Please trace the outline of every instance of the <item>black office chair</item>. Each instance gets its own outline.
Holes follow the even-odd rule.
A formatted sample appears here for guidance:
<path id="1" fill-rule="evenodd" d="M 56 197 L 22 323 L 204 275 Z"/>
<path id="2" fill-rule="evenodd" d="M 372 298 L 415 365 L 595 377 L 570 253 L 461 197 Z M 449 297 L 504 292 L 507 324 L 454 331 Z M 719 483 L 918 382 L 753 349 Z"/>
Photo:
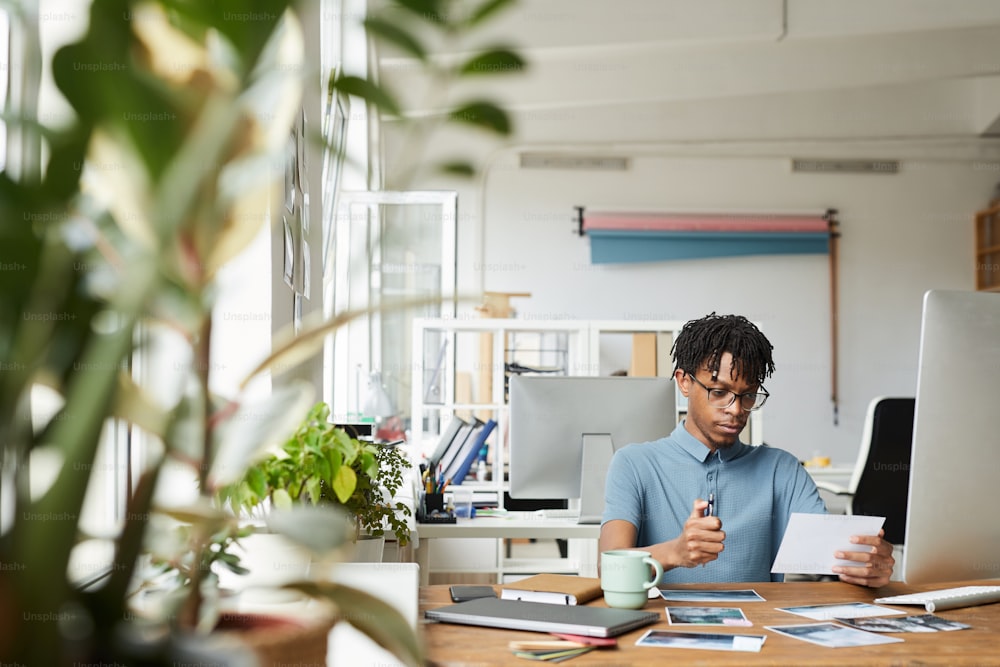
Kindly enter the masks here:
<path id="1" fill-rule="evenodd" d="M 870 516 L 885 516 L 885 540 L 894 545 L 904 545 L 915 399 L 900 397 L 879 397 L 872 400 L 869 406 L 857 463 L 848 488 L 824 482 L 817 482 L 818 487 L 835 494 L 850 496 L 846 513 Z"/>

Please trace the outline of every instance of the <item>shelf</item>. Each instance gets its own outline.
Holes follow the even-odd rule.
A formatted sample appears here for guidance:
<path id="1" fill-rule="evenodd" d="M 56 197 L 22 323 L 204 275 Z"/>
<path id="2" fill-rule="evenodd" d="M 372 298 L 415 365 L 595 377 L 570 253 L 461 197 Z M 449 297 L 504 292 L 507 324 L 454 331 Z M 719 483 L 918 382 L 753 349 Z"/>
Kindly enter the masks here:
<path id="1" fill-rule="evenodd" d="M 600 369 L 599 361 L 605 356 L 606 346 L 630 347 L 634 356 L 636 349 L 634 334 L 649 333 L 665 335 L 669 344 L 685 322 L 679 321 L 617 320 L 528 320 L 489 318 L 470 320 L 417 318 L 414 323 L 412 358 L 417 361 L 416 376 L 434 379 L 438 390 L 433 401 L 421 399 L 420 392 L 414 392 L 412 408 L 412 441 L 424 444 L 419 454 L 430 454 L 426 447 L 435 445 L 441 427 L 455 414 L 474 414 L 482 419 L 485 414 L 497 421 L 497 430 L 490 440 L 490 481 L 484 483 L 499 494 L 507 488 L 502 475 L 507 459 L 506 449 L 508 428 L 507 395 L 509 376 L 506 365 L 513 362 L 526 366 L 543 366 L 554 374 L 588 376 L 611 373 Z M 673 370 L 668 350 L 658 335 L 655 354 L 645 358 L 647 374 L 671 375 Z M 759 445 L 763 440 L 759 413 L 753 413 L 747 441 Z M 678 394 L 675 410 L 679 422 L 686 412 L 686 400 Z"/>
<path id="2" fill-rule="evenodd" d="M 990 208 L 977 213 L 974 218 L 975 254 L 974 271 L 976 290 L 993 292 L 1000 291 L 1000 202 L 994 202 Z"/>
<path id="3" fill-rule="evenodd" d="M 503 562 L 503 574 L 533 574 L 541 572 L 576 574 L 581 569 L 577 560 L 566 558 L 538 558 L 534 559 L 518 558 L 505 558 Z"/>
<path id="4" fill-rule="evenodd" d="M 495 410 L 505 408 L 505 404 L 495 403 L 441 403 L 425 402 L 425 409 L 439 409 L 451 411 L 484 410 Z"/>

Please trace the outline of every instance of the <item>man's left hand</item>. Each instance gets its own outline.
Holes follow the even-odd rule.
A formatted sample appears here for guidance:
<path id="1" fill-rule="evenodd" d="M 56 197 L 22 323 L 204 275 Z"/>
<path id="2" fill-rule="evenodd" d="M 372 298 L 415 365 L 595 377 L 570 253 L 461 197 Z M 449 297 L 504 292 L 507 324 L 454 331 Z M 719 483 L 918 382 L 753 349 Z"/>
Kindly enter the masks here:
<path id="1" fill-rule="evenodd" d="M 848 566 L 837 566 L 832 569 L 843 582 L 875 588 L 886 585 L 890 580 L 895 562 L 892 556 L 893 546 L 883 539 L 884 529 L 876 536 L 853 536 L 850 541 L 854 544 L 866 545 L 871 548 L 861 551 L 845 551 L 835 553 L 837 559 L 853 561 L 858 565 Z"/>

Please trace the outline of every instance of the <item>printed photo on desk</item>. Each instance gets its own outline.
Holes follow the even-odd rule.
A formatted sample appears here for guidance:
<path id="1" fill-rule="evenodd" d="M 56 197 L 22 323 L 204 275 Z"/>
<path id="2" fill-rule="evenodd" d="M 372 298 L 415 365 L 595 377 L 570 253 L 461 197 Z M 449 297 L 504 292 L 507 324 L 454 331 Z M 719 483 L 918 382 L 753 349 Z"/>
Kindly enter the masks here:
<path id="1" fill-rule="evenodd" d="M 636 641 L 636 646 L 664 648 L 680 648 L 729 651 L 759 652 L 766 639 L 766 635 L 747 635 L 719 634 L 696 632 L 650 630 Z"/>
<path id="2" fill-rule="evenodd" d="M 941 631 L 952 631 L 970 629 L 971 626 L 956 621 L 952 621 L 933 614 L 922 614 L 897 618 L 887 618 L 883 617 L 871 618 L 835 618 L 836 621 L 857 629 L 872 632 L 902 632 L 929 633 Z"/>
<path id="3" fill-rule="evenodd" d="M 852 647 L 902 642 L 902 639 L 883 636 L 828 622 L 811 624 L 784 626 L 764 626 L 768 630 L 797 639 L 829 648 Z"/>
<path id="4" fill-rule="evenodd" d="M 906 612 L 862 602 L 850 602 L 852 603 L 812 605 L 778 608 L 778 610 L 816 620 L 830 620 L 836 618 L 857 618 L 896 615 L 902 615 Z"/>
<path id="5" fill-rule="evenodd" d="M 659 594 L 664 600 L 671 601 L 696 602 L 761 602 L 766 600 L 753 589 L 725 590 L 666 589 L 659 589 Z"/>
<path id="6" fill-rule="evenodd" d="M 670 625 L 706 625 L 739 626 L 747 627 L 752 625 L 740 608 L 714 607 L 667 607 L 664 612 Z"/>

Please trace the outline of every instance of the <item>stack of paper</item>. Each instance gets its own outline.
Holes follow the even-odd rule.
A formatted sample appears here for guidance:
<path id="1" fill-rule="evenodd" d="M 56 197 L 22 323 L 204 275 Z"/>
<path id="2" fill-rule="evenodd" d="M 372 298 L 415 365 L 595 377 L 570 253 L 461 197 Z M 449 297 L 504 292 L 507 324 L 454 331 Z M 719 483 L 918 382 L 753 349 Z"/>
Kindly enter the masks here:
<path id="1" fill-rule="evenodd" d="M 590 637 L 559 633 L 551 633 L 559 639 L 551 640 L 533 640 L 511 641 L 509 647 L 515 656 L 526 659 L 559 662 L 581 655 L 599 647 L 613 647 L 617 645 L 617 640 L 613 638 Z"/>
<path id="2" fill-rule="evenodd" d="M 589 652 L 597 647 L 589 646 L 570 641 L 560 640 L 551 640 L 547 641 L 510 641 L 510 648 L 516 657 L 534 660 L 547 661 L 562 661 Z"/>

